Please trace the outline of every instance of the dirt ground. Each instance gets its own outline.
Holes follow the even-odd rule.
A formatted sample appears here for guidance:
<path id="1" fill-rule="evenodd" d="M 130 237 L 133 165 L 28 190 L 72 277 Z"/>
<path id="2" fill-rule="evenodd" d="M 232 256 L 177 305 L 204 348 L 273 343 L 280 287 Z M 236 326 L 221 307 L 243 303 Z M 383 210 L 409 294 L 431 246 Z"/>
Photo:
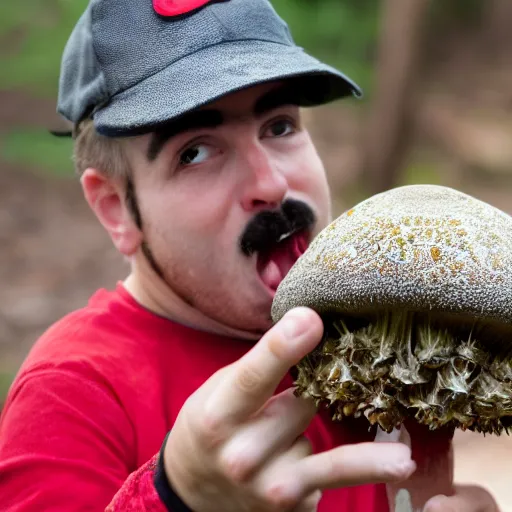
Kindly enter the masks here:
<path id="1" fill-rule="evenodd" d="M 0 162 L 0 373 L 14 373 L 38 336 L 53 322 L 68 312 L 84 305 L 91 294 L 100 287 L 111 287 L 127 274 L 127 268 L 112 247 L 109 240 L 86 206 L 76 179 L 56 179 L 37 173 L 33 169 Z M 498 498 L 503 511 L 512 511 L 512 496 L 509 483 L 512 472 L 512 441 L 505 437 L 500 439 L 467 434 L 458 434 L 456 446 L 457 480 L 478 482 L 488 486 Z M 353 142 L 350 119 L 335 111 L 323 108 L 309 120 L 321 155 L 329 171 L 330 181 L 336 191 L 342 191 L 351 185 L 357 168 L 358 154 Z M 0 94 L 0 136 L 8 127 L 30 125 L 55 126 L 56 118 L 53 103 L 30 98 L 18 92 Z M 500 185 L 465 182 L 465 190 L 504 209 L 511 211 L 511 191 Z M 348 199 L 337 199 L 335 209 L 338 213 L 350 205 Z M 457 174 L 445 176 L 445 183 L 455 185 L 459 179 Z"/>

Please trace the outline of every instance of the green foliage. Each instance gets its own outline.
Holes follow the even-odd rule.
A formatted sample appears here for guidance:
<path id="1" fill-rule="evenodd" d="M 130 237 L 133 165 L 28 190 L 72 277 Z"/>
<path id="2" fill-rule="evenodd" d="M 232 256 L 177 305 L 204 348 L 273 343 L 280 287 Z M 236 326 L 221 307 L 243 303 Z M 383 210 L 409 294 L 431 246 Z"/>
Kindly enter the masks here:
<path id="1" fill-rule="evenodd" d="M 0 53 L 0 65 L 2 70 L 0 81 L 0 89 L 21 88 L 26 89 L 36 95 L 55 96 L 57 91 L 60 62 L 63 50 L 72 28 L 87 4 L 87 0 L 23 0 L 22 2 L 6 1 L 2 3 L 0 21 L 0 38 L 6 42 L 20 38 L 20 43 L 12 50 L 5 50 Z"/>
<path id="2" fill-rule="evenodd" d="M 371 88 L 373 60 L 377 41 L 380 0 L 272 0 L 275 9 L 288 23 L 295 41 L 301 46 L 318 58 L 341 70 L 353 79 L 367 91 Z"/>
<path id="3" fill-rule="evenodd" d="M 44 130 L 40 129 L 27 129 L 23 130 L 14 130 L 7 134 L 0 142 L 0 158 L 6 161 L 26 165 L 33 168 L 59 176 L 73 176 L 73 165 L 71 157 L 72 151 L 72 140 L 64 138 L 56 137 Z"/>

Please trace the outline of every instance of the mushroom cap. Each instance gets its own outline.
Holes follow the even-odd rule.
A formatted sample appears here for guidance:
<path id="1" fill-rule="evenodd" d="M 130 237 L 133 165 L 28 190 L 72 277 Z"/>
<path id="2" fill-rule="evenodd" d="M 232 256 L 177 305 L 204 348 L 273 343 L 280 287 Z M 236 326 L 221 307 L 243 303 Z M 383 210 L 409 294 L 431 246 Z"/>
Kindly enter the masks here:
<path id="1" fill-rule="evenodd" d="M 512 217 L 490 205 L 451 188 L 431 185 L 412 185 L 393 189 L 369 198 L 341 215 L 318 235 L 278 287 L 272 306 L 272 319 L 277 322 L 289 309 L 299 306 L 309 307 L 321 314 L 336 313 L 361 315 L 381 309 L 402 309 L 484 319 L 499 325 L 512 323 Z"/>

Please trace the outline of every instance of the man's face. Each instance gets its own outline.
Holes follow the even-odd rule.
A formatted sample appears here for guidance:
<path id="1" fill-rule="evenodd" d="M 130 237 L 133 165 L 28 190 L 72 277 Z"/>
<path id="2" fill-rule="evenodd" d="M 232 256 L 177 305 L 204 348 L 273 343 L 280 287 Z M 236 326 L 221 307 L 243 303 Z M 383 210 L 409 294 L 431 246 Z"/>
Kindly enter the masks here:
<path id="1" fill-rule="evenodd" d="M 315 234 L 330 221 L 330 197 L 324 169 L 308 133 L 302 125 L 298 106 L 290 104 L 290 97 L 279 84 L 256 87 L 235 93 L 191 114 L 155 133 L 135 138 L 128 145 L 137 203 L 142 221 L 143 238 L 167 285 L 185 301 L 209 317 L 227 326 L 257 333 L 267 330 L 271 324 L 270 311 L 274 290 Z M 145 257 L 140 250 L 136 258 Z"/>

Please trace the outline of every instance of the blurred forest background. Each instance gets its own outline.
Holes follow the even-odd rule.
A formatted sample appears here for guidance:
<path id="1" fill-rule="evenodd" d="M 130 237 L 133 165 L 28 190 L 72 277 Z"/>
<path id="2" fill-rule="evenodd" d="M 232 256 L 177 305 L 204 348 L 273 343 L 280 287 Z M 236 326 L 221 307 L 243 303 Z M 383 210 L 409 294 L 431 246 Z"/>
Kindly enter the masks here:
<path id="1" fill-rule="evenodd" d="M 343 70 L 366 89 L 363 100 L 349 100 L 305 112 L 307 121 L 326 165 L 335 197 L 335 215 L 369 195 L 399 184 L 432 183 L 457 187 L 512 214 L 512 0 L 273 0 L 274 7 L 288 21 L 297 42 L 318 57 Z M 0 403 L 17 369 L 36 338 L 54 321 L 72 309 L 82 306 L 98 287 L 110 287 L 128 271 L 84 203 L 73 171 L 70 140 L 52 137 L 47 130 L 63 128 L 63 121 L 54 113 L 61 53 L 72 27 L 85 7 L 87 0 L 4 0 L 0 7 Z M 512 463 L 511 441 L 479 438 L 468 434 L 459 437 L 456 452 L 458 477 L 487 483 L 498 495 L 504 511 L 512 510 L 512 495 L 508 494 Z"/>

